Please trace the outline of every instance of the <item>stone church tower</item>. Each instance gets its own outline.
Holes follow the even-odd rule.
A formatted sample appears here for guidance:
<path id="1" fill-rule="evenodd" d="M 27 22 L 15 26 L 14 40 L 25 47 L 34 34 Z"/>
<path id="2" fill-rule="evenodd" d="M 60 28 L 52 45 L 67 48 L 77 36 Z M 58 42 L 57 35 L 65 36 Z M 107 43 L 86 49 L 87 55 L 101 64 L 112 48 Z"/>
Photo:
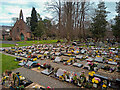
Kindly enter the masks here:
<path id="1" fill-rule="evenodd" d="M 24 22 L 22 10 L 20 10 L 19 19 L 17 19 L 16 23 L 14 25 L 11 30 L 10 34 L 12 38 L 12 40 L 18 41 L 23 40 L 27 40 L 31 38 L 31 31 L 29 26 L 27 26 L 25 22 Z"/>

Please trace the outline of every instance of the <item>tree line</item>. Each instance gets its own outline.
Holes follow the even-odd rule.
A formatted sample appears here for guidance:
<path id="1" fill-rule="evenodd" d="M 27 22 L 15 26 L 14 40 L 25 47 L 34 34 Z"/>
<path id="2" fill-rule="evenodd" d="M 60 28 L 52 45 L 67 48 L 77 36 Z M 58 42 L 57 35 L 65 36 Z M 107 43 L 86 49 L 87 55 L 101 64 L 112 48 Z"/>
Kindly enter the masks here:
<path id="1" fill-rule="evenodd" d="M 46 3 L 46 11 L 51 12 L 53 16 L 53 18 L 51 19 L 47 18 L 43 19 L 41 18 L 40 14 L 38 14 L 34 7 L 32 8 L 31 17 L 27 17 L 26 19 L 26 23 L 31 27 L 31 29 L 34 39 L 38 38 L 40 39 L 43 37 L 48 37 L 53 39 L 55 38 L 59 39 L 63 39 L 65 38 L 69 41 L 79 39 L 79 40 L 84 39 L 84 40 L 89 37 L 95 38 L 96 40 L 101 39 L 103 39 L 106 35 L 107 27 L 110 23 L 111 25 L 109 29 L 112 29 L 113 33 L 113 34 L 118 42 L 120 39 L 120 27 L 119 29 L 120 23 L 120 2 L 116 3 L 116 12 L 118 13 L 114 19 L 114 23 L 111 23 L 106 20 L 107 14 L 110 13 L 110 12 L 106 10 L 105 2 L 99 2 L 99 5 L 98 3 L 97 8 L 93 8 L 94 3 L 90 2 L 77 2 L 71 1 L 73 2 L 67 2 L 60 0 L 54 0 L 54 1 Z"/>

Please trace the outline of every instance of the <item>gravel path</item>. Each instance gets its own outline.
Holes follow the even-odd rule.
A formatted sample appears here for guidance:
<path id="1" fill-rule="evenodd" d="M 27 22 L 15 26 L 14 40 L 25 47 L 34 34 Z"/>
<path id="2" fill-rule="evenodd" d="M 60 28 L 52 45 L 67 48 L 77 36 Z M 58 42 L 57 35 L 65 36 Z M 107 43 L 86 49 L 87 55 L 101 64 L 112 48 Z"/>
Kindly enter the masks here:
<path id="1" fill-rule="evenodd" d="M 63 82 L 49 76 L 47 76 L 38 72 L 30 70 L 31 69 L 23 68 L 19 68 L 13 71 L 15 72 L 19 72 L 24 76 L 27 78 L 28 78 L 32 81 L 39 84 L 40 85 L 45 86 L 45 87 L 49 86 L 53 88 L 80 88 L 72 84 L 65 82 Z"/>
<path id="2" fill-rule="evenodd" d="M 11 44 L 17 44 L 15 43 L 20 41 L 18 41 L 0 41 L 0 43 Z"/>

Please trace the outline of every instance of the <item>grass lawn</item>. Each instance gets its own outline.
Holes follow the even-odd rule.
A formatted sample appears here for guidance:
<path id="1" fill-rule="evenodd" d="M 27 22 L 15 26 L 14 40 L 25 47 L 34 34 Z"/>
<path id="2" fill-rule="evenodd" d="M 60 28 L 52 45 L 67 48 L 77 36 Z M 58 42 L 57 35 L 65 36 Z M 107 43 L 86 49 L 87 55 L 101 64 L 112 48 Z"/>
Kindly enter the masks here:
<path id="1" fill-rule="evenodd" d="M 14 47 L 16 45 L 12 44 L 4 44 L 3 42 L 1 46 L 0 44 L 0 47 Z M 18 47 L 25 46 L 29 46 L 33 44 L 19 44 Z"/>
<path id="2" fill-rule="evenodd" d="M 12 44 L 5 44 L 3 42 L 1 46 L 4 47 L 12 47 L 16 45 Z"/>
<path id="3" fill-rule="evenodd" d="M 31 46 L 33 44 L 50 44 L 55 43 L 59 40 L 42 40 L 38 41 L 39 40 L 36 40 L 32 41 L 21 41 L 16 43 L 18 43 L 18 47 L 25 46 Z M 0 47 L 14 47 L 16 45 L 14 44 L 6 44 L 2 43 L 2 45 L 0 45 Z M 59 41 L 63 42 L 63 40 L 61 40 Z"/>
<path id="4" fill-rule="evenodd" d="M 33 40 L 35 41 L 21 41 L 16 43 L 21 44 L 50 44 L 55 43 L 59 40 L 40 40 L 41 41 L 37 40 Z M 63 40 L 61 40 L 59 41 L 63 42 Z"/>
<path id="5" fill-rule="evenodd" d="M 0 58 L 1 62 L 2 60 L 2 72 L 4 72 L 6 70 L 12 70 L 20 67 L 19 65 L 18 67 L 18 62 L 14 61 L 15 57 L 10 56 L 0 53 L 0 56 L 3 56 L 1 57 Z"/>
<path id="6" fill-rule="evenodd" d="M 117 47 L 120 48 L 120 46 Z"/>

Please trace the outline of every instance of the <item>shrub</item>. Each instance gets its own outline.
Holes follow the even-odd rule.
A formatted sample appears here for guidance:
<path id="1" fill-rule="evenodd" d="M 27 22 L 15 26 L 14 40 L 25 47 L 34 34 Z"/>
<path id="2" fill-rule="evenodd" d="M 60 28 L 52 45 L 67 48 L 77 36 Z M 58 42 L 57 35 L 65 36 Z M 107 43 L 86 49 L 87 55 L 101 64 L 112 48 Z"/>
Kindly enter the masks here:
<path id="1" fill-rule="evenodd" d="M 10 37 L 7 38 L 8 41 L 12 41 L 12 38 Z"/>

